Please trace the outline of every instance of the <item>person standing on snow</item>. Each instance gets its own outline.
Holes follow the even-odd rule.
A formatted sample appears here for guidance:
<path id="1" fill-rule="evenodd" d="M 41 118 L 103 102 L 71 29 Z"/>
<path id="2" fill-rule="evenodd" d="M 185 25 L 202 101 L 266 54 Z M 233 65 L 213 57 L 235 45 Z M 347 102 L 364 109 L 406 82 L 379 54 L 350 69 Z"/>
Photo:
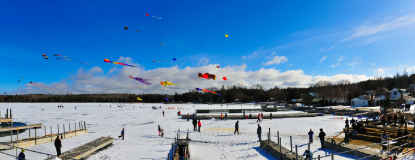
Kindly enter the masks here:
<path id="1" fill-rule="evenodd" d="M 259 141 L 260 143 L 262 140 L 262 129 L 260 125 L 261 124 L 258 124 L 257 131 L 257 133 Z"/>
<path id="2" fill-rule="evenodd" d="M 305 160 L 312 160 L 312 153 L 307 149 L 303 154 L 304 157 L 305 155 Z"/>
<path id="3" fill-rule="evenodd" d="M 164 130 L 160 127 L 162 126 L 158 125 L 158 135 L 161 137 L 165 136 L 164 135 Z"/>
<path id="4" fill-rule="evenodd" d="M 195 117 L 194 116 L 192 122 L 194 129 L 194 131 L 197 131 L 197 121 Z"/>
<path id="5" fill-rule="evenodd" d="M 260 113 L 258 113 L 257 116 L 257 123 L 261 121 L 260 118 Z"/>
<path id="6" fill-rule="evenodd" d="M 118 138 L 122 138 L 122 140 L 124 140 L 125 132 L 123 127 L 122 129 L 120 137 L 119 135 Z"/>
<path id="7" fill-rule="evenodd" d="M 349 129 L 348 128 L 350 127 L 348 118 L 346 118 L 345 123 L 345 128 Z"/>
<path id="8" fill-rule="evenodd" d="M 313 137 L 314 133 L 311 128 L 310 131 L 308 133 L 309 138 L 309 142 L 310 144 L 313 143 Z"/>
<path id="9" fill-rule="evenodd" d="M 200 132 L 202 124 L 200 120 L 198 122 L 198 132 Z"/>
<path id="10" fill-rule="evenodd" d="M 60 141 L 59 136 L 57 136 L 54 142 L 55 147 L 57 154 L 58 158 L 61 154 L 61 150 L 62 146 L 61 139 Z"/>
<path id="11" fill-rule="evenodd" d="M 24 152 L 24 149 L 22 149 L 17 158 L 17 160 L 26 160 Z"/>
<path id="12" fill-rule="evenodd" d="M 235 124 L 235 128 L 234 135 L 237 133 L 239 136 L 239 122 L 237 119 L 237 122 Z"/>
<path id="13" fill-rule="evenodd" d="M 319 136 L 321 144 L 321 148 L 324 148 L 324 143 L 326 134 L 321 127 L 320 131 Z"/>

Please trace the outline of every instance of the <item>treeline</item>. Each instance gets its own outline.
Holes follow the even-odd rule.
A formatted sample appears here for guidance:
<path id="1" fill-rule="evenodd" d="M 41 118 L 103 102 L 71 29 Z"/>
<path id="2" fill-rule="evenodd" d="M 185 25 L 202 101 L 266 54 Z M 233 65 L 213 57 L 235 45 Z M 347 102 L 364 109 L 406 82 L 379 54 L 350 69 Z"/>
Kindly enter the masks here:
<path id="1" fill-rule="evenodd" d="M 410 76 L 406 74 L 401 75 L 396 75 L 393 77 L 373 79 L 357 83 L 351 83 L 347 81 L 342 81 L 334 84 L 326 81 L 321 81 L 308 88 L 280 88 L 276 87 L 266 90 L 259 85 L 255 86 L 254 88 L 250 88 L 235 86 L 228 88 L 221 87 L 220 89 L 210 88 L 220 94 L 220 96 L 208 93 L 201 93 L 196 91 L 179 94 L 170 95 L 162 94 L 145 94 L 141 95 L 131 94 L 82 94 L 56 95 L 38 94 L 16 95 L 0 95 L 0 102 L 118 102 L 123 103 L 132 102 L 137 102 L 137 96 L 141 97 L 146 103 L 158 103 L 162 102 L 167 103 L 185 103 L 189 102 L 196 103 L 213 103 L 252 102 L 261 102 L 272 101 L 285 102 L 289 103 L 293 99 L 302 99 L 302 103 L 309 104 L 324 105 L 339 104 L 332 99 L 343 100 L 345 104 L 349 104 L 351 99 L 367 93 L 367 91 L 372 91 L 378 93 L 382 93 L 385 89 L 390 90 L 394 88 L 409 88 L 410 84 L 415 84 L 415 74 Z"/>

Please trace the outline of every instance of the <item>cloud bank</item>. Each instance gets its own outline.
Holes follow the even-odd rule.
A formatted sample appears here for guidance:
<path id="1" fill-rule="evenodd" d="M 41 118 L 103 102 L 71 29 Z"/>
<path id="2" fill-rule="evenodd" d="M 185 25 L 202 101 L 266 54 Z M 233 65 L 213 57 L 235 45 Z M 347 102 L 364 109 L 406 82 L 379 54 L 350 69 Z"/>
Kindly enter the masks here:
<path id="1" fill-rule="evenodd" d="M 267 66 L 272 65 L 276 65 L 284 63 L 288 61 L 288 60 L 289 59 L 284 56 L 274 56 L 274 58 L 273 58 L 269 61 L 268 61 L 263 64 Z"/>
<path id="2" fill-rule="evenodd" d="M 266 89 L 277 87 L 283 88 L 290 87 L 307 87 L 320 81 L 329 81 L 334 83 L 345 80 L 352 82 L 357 82 L 366 80 L 370 77 L 363 75 L 343 74 L 339 74 L 331 76 L 320 76 L 322 75 L 313 76 L 305 74 L 302 70 L 292 70 L 282 71 L 274 69 L 260 69 L 253 71 L 247 70 L 247 65 L 231 66 L 227 66 L 217 69 L 215 64 L 203 65 L 205 66 L 178 68 L 177 66 L 147 70 L 141 67 L 134 68 L 128 67 L 115 67 L 105 72 L 101 67 L 94 67 L 87 70 L 83 69 L 79 69 L 77 73 L 69 78 L 69 80 L 49 84 L 39 83 L 28 84 L 24 90 L 25 93 L 39 93 L 62 94 L 73 93 L 71 94 L 90 93 L 131 93 L 135 94 L 150 93 L 161 93 L 170 94 L 187 92 L 196 88 L 216 88 L 236 86 L 253 87 L 259 84 Z M 225 76 L 229 79 L 226 81 L 220 79 L 216 80 L 209 80 L 199 79 L 197 75 L 200 72 L 207 72 L 215 74 L 219 77 Z M 145 78 L 150 80 L 152 84 L 147 86 L 129 78 L 129 75 Z M 178 85 L 171 87 L 161 87 L 159 82 L 166 80 L 176 83 Z M 131 61 L 125 57 L 124 61 Z"/>

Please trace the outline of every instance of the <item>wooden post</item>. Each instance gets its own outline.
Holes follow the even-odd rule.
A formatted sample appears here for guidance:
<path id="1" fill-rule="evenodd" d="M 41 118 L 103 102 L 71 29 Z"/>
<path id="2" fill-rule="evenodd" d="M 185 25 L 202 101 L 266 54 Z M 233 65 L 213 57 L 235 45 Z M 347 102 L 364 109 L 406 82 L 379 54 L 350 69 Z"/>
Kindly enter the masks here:
<path id="1" fill-rule="evenodd" d="M 84 129 L 87 130 L 86 123 L 86 121 L 84 121 Z"/>
<path id="2" fill-rule="evenodd" d="M 10 134 L 10 138 L 11 136 L 10 141 L 12 144 L 13 142 L 13 137 L 12 139 L 13 134 Z"/>
<path id="3" fill-rule="evenodd" d="M 280 142 L 279 139 L 280 141 L 279 131 L 277 131 L 278 144 L 280 144 Z"/>
<path id="4" fill-rule="evenodd" d="M 335 154 L 331 153 L 331 160 L 334 160 L 334 155 Z"/>
<path id="5" fill-rule="evenodd" d="M 30 128 L 28 130 L 29 134 L 29 138 L 30 140 L 31 136 Z"/>
<path id="6" fill-rule="evenodd" d="M 71 126 L 69 121 L 69 132 L 71 132 Z"/>
<path id="7" fill-rule="evenodd" d="M 51 138 L 51 142 L 53 142 L 53 136 L 52 127 L 50 125 L 50 130 Z"/>
<path id="8" fill-rule="evenodd" d="M 269 127 L 268 136 L 268 140 L 267 141 L 269 145 L 270 142 L 270 138 L 271 140 L 270 133 L 271 135 L 270 129 Z"/>
<path id="9" fill-rule="evenodd" d="M 35 146 L 37 143 L 37 128 L 35 128 L 35 138 L 34 136 L 35 140 Z"/>
<path id="10" fill-rule="evenodd" d="M 280 159 L 283 160 L 284 158 L 282 152 L 281 138 L 280 138 L 277 140 L 281 143 L 279 143 L 280 147 Z"/>
<path id="11" fill-rule="evenodd" d="M 44 132 L 45 136 L 45 138 L 47 134 L 46 125 L 44 128 Z"/>
<path id="12" fill-rule="evenodd" d="M 298 147 L 299 146 L 295 145 L 295 150 L 296 156 L 296 160 L 298 160 Z"/>
<path id="13" fill-rule="evenodd" d="M 19 136 L 19 130 L 16 130 L 16 134 L 17 132 L 16 137 L 16 141 L 17 143 L 19 139 L 18 134 Z"/>
<path id="14" fill-rule="evenodd" d="M 64 123 L 63 126 L 63 137 L 66 138 L 65 127 Z"/>
<path id="15" fill-rule="evenodd" d="M 292 140 L 292 136 L 290 136 L 290 145 L 291 151 L 290 149 L 291 153 L 293 151 Z"/>
<path id="16" fill-rule="evenodd" d="M 12 138 L 13 132 L 13 130 L 9 131 L 11 132 L 11 140 Z M 12 120 L 10 128 L 11 127 L 13 127 L 13 122 Z M 13 142 L 13 140 L 10 141 L 14 144 Z M 13 144 L 13 148 L 14 146 Z"/>

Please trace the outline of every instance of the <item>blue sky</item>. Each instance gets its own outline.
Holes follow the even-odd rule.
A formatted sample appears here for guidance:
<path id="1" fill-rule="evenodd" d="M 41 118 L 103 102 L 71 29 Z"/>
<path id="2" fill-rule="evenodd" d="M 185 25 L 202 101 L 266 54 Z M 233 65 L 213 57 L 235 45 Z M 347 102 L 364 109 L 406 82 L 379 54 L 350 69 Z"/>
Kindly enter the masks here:
<path id="1" fill-rule="evenodd" d="M 2 61 L 0 88 L 7 91 L 20 87 L 29 81 L 50 85 L 57 83 L 77 83 L 81 69 L 87 71 L 93 68 L 100 70 L 98 77 L 111 78 L 122 76 L 111 71 L 126 72 L 126 69 L 102 62 L 104 58 L 126 60 L 140 66 L 141 71 L 133 74 L 154 72 L 161 68 L 172 68 L 176 67 L 180 70 L 186 67 L 200 69 L 210 64 L 218 64 L 224 67 L 243 67 L 244 74 L 265 70 L 279 74 L 289 74 L 300 70 L 302 75 L 311 76 L 311 80 L 300 85 L 312 83 L 321 76 L 328 78 L 338 75 L 358 75 L 370 77 L 378 75 L 388 75 L 405 70 L 414 72 L 415 46 L 415 1 L 363 1 L 359 0 L 337 1 L 301 1 L 291 0 L 283 1 L 269 0 L 259 1 L 241 0 L 195 1 L 191 0 L 147 1 L 84 1 L 70 0 L 56 1 L 47 0 L 43 1 L 0 1 L 0 57 Z M 70 62 L 55 60 L 52 55 L 57 53 L 73 58 Z M 175 56 L 179 62 L 152 63 L 152 60 L 168 60 Z M 46 63 L 41 56 L 42 52 L 49 54 L 50 60 Z M 123 30 L 123 26 L 129 26 L 129 31 Z M 162 17 L 161 21 L 150 16 Z M 273 81 L 278 81 L 282 78 L 277 76 Z M 22 83 L 17 83 L 18 79 L 23 79 Z M 88 65 L 78 63 L 87 61 Z M 225 38 L 224 34 L 229 34 L 229 38 Z"/>

